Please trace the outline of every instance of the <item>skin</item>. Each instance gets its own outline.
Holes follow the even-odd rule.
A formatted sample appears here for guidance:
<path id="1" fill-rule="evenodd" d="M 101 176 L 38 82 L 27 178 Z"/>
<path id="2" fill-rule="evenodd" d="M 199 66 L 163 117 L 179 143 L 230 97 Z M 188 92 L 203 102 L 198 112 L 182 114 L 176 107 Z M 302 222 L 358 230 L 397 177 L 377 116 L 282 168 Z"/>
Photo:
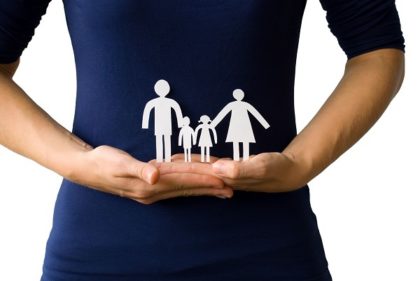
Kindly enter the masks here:
<path id="1" fill-rule="evenodd" d="M 94 189 L 129 198 L 143 204 L 150 204 L 159 200 L 182 196 L 204 195 L 208 196 L 229 197 L 233 195 L 232 188 L 226 187 L 222 179 L 209 175 L 191 174 L 185 173 L 164 175 L 160 175 L 158 168 L 152 164 L 139 161 L 126 152 L 116 148 L 104 145 L 94 148 L 60 125 L 32 100 L 12 79 L 20 60 L 10 64 L 0 64 L 0 143 L 11 150 L 33 160 L 51 170 L 72 181 Z"/>
<path id="2" fill-rule="evenodd" d="M 227 159 L 219 159 L 210 165 L 198 163 L 170 163 L 159 166 L 161 174 L 167 174 L 184 172 L 213 175 L 218 177 L 235 190 L 262 192 L 287 192 L 299 189 L 320 173 L 360 139 L 378 120 L 399 90 L 403 81 L 405 60 L 404 53 L 397 49 L 381 49 L 354 57 L 346 63 L 344 75 L 336 88 L 313 118 L 282 152 L 263 153 L 253 156 L 249 160 L 240 162 Z"/>
<path id="3" fill-rule="evenodd" d="M 400 88 L 404 75 L 404 53 L 396 49 L 380 49 L 353 58 L 346 63 L 344 75 L 336 88 L 313 118 L 282 152 L 268 152 L 252 156 L 249 160 L 240 162 L 212 157 L 210 163 L 199 163 L 200 155 L 193 155 L 192 163 L 183 163 L 183 154 L 174 155 L 172 163 L 141 162 L 122 150 L 104 145 L 94 148 L 70 132 L 59 124 L 37 105 L 29 97 L 12 79 L 19 62 L 0 65 L 0 143 L 11 150 L 33 160 L 70 180 L 91 188 L 129 198 L 143 204 L 150 204 L 160 200 L 182 196 L 215 196 L 223 198 L 231 198 L 234 190 L 262 192 L 287 192 L 299 189 L 320 173 L 361 138 L 381 116 Z"/>

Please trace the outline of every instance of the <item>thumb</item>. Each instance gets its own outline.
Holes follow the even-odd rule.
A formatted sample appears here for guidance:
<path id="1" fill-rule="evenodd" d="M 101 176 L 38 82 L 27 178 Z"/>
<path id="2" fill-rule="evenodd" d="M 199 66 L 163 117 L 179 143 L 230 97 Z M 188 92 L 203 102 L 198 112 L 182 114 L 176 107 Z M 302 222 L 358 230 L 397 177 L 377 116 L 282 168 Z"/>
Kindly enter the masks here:
<path id="1" fill-rule="evenodd" d="M 231 160 L 220 159 L 215 162 L 212 165 L 213 170 L 216 174 L 220 176 L 235 179 L 233 178 L 238 178 L 240 177 L 242 173 L 242 169 L 241 164 L 240 162 Z"/>
<path id="2" fill-rule="evenodd" d="M 155 184 L 158 180 L 159 176 L 159 172 L 158 168 L 153 165 L 149 163 L 145 163 L 140 161 L 133 161 L 130 166 L 130 175 L 136 177 L 140 178 L 140 179 L 145 181 L 150 184 Z"/>

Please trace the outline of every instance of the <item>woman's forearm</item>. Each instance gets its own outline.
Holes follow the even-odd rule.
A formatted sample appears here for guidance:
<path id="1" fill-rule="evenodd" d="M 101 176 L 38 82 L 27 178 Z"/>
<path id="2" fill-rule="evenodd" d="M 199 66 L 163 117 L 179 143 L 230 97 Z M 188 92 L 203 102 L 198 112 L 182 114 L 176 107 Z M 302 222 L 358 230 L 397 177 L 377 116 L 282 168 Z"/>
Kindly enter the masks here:
<path id="1" fill-rule="evenodd" d="M 71 171 L 70 167 L 74 158 L 78 153 L 91 149 L 91 147 L 59 124 L 32 100 L 12 79 L 12 77 L 17 65 L 9 64 L 11 65 L 0 65 L 0 144 L 17 153 L 31 159 L 63 176 L 67 177 Z"/>
<path id="2" fill-rule="evenodd" d="M 347 62 L 344 75 L 337 87 L 314 117 L 283 151 L 300 165 L 300 172 L 296 176 L 301 178 L 307 183 L 333 162 L 361 138 L 376 122 L 383 113 L 399 89 L 404 78 L 404 53 L 396 49 L 382 49 L 355 57 Z"/>

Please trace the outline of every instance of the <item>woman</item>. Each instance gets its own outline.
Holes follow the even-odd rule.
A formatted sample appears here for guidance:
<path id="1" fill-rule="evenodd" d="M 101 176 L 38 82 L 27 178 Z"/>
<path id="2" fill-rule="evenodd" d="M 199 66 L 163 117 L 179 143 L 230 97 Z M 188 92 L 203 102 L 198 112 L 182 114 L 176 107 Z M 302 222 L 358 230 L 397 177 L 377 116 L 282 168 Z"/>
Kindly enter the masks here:
<path id="1" fill-rule="evenodd" d="M 310 206 L 308 182 L 334 161 L 361 137 L 379 118 L 398 91 L 403 79 L 404 61 L 404 42 L 394 1 L 375 0 L 321 1 L 331 28 L 348 58 L 344 75 L 334 92 L 309 124 L 297 135 L 295 124 L 293 102 L 294 73 L 301 21 L 306 0 L 267 1 L 194 1 L 127 0 L 121 1 L 63 1 L 74 51 L 77 75 L 77 102 L 72 132 L 67 131 L 37 106 L 12 79 L 21 55 L 47 7 L 49 0 L 0 1 L 0 130 L 0 143 L 63 176 L 55 207 L 53 227 L 47 243 L 42 280 L 102 280 L 301 280 L 326 281 L 331 279 L 316 220 Z M 254 132 L 259 141 L 254 147 L 255 156 L 241 163 L 224 158 L 232 153 L 229 145 L 215 147 L 212 154 L 225 159 L 212 158 L 212 164 L 199 163 L 199 156 L 193 155 L 193 163 L 183 163 L 184 155 L 175 155 L 172 163 L 154 163 L 154 134 L 138 126 L 145 103 L 154 97 L 153 84 L 162 76 L 171 81 L 172 96 L 181 106 L 185 115 L 195 118 L 205 112 L 214 117 L 230 100 L 229 93 L 239 85 L 247 92 L 247 98 L 270 123 L 269 131 L 256 126 Z M 226 123 L 221 122 L 218 132 L 227 132 Z"/>

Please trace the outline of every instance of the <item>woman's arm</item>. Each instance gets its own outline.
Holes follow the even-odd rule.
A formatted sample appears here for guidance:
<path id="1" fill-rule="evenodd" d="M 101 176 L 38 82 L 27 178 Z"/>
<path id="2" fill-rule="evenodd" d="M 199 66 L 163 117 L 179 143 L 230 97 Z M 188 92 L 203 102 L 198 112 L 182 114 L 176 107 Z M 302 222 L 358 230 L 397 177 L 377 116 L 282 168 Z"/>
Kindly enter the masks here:
<path id="1" fill-rule="evenodd" d="M 91 146 L 75 136 L 55 121 L 26 94 L 12 79 L 19 65 L 19 59 L 15 62 L 10 64 L 0 64 L 0 143 L 11 150 L 33 160 L 67 178 L 71 177 L 72 168 L 71 163 L 75 155 L 85 151 L 92 150 Z"/>
<path id="2" fill-rule="evenodd" d="M 161 174 L 173 172 L 190 171 L 212 175 L 216 175 L 222 178 L 226 184 L 240 190 L 267 192 L 278 192 L 291 191 L 302 187 L 327 167 L 362 137 L 369 130 L 382 114 L 398 91 L 402 83 L 404 74 L 404 55 L 402 51 L 395 49 L 381 49 L 351 58 L 346 64 L 344 76 L 336 88 L 315 116 L 308 124 L 291 142 L 282 152 L 266 153 L 259 154 L 246 161 L 241 162 L 222 159 L 214 162 L 211 166 L 197 163 L 191 164 L 169 163 L 161 165 Z"/>
<path id="3" fill-rule="evenodd" d="M 355 57 L 347 62 L 344 75 L 339 84 L 315 116 L 291 143 L 282 152 L 299 165 L 299 172 L 294 180 L 302 184 L 311 180 L 334 161 L 360 139 L 376 122 L 383 113 L 399 90 L 403 81 L 404 73 L 404 55 L 402 51 L 395 49 L 382 49 Z"/>
<path id="4" fill-rule="evenodd" d="M 145 204 L 149 204 L 159 200 L 173 197 L 191 195 L 232 196 L 232 189 L 226 188 L 220 179 L 207 175 L 171 175 L 159 177 L 159 171 L 154 165 L 139 161 L 124 151 L 108 146 L 99 146 L 94 148 L 70 132 L 58 123 L 33 101 L 12 79 L 19 63 L 18 59 L 15 63 L 7 64 L 0 64 L 0 143 L 11 150 L 36 162 L 70 180 L 98 190 L 124 196 Z"/>

